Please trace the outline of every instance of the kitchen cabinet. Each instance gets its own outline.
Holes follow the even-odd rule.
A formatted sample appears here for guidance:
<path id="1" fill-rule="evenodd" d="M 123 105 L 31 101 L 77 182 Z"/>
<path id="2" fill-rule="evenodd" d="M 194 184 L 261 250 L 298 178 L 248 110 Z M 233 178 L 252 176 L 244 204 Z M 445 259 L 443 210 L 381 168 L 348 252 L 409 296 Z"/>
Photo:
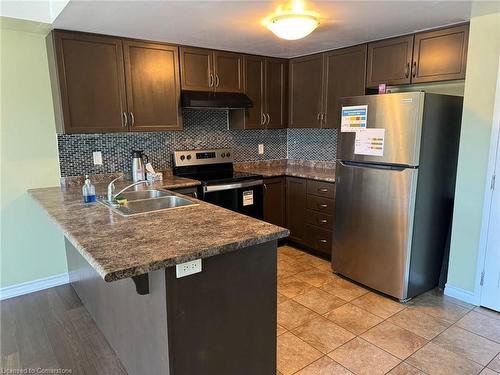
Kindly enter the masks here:
<path id="1" fill-rule="evenodd" d="M 381 83 L 385 83 L 388 85 L 410 84 L 411 80 L 411 69 L 413 49 L 413 43 L 414 35 L 400 37 L 374 42 L 368 44 L 367 69 L 367 87 L 376 87 Z"/>
<path id="2" fill-rule="evenodd" d="M 324 82 L 323 105 L 322 111 L 323 115 L 322 128 L 340 128 L 340 106 L 338 101 L 341 97 L 358 96 L 365 94 L 366 77 L 366 66 L 367 44 L 356 46 L 324 53 Z"/>
<path id="3" fill-rule="evenodd" d="M 290 65 L 290 127 L 335 128 L 340 126 L 340 111 L 338 99 L 347 96 L 365 95 L 366 49 L 366 44 L 353 47 L 337 50 L 317 55 L 291 60 Z"/>
<path id="4" fill-rule="evenodd" d="M 183 90 L 204 91 L 235 92 L 243 92 L 243 69 L 244 59 L 243 55 L 235 53 L 187 47 L 180 47 L 180 54 L 181 85 Z"/>
<path id="5" fill-rule="evenodd" d="M 289 66 L 289 79 L 290 83 L 289 90 L 289 128 L 317 128 L 321 127 L 320 116 L 322 103 L 323 89 L 323 54 L 317 54 L 290 60 Z"/>
<path id="6" fill-rule="evenodd" d="M 267 58 L 259 56 L 245 56 L 244 92 L 253 101 L 253 107 L 246 110 L 243 125 L 236 123 L 239 128 L 250 129 L 279 128 L 285 128 L 287 120 L 287 64 L 286 60 L 281 59 Z"/>
<path id="7" fill-rule="evenodd" d="M 117 38 L 90 35 L 80 33 L 60 32 L 56 31 L 47 37 L 53 89 L 57 128 L 58 132 L 73 133 L 87 133 L 120 132 L 128 130 L 127 125 L 127 106 L 126 99 L 122 41 Z"/>
<path id="8" fill-rule="evenodd" d="M 53 90 L 57 129 L 61 133 L 100 133 L 134 131 L 177 130 L 182 128 L 180 116 L 180 78 L 178 66 L 178 48 L 171 45 L 141 42 L 124 39 L 73 32 L 55 31 L 48 36 L 49 65 Z"/>
<path id="9" fill-rule="evenodd" d="M 368 44 L 367 79 L 367 87 L 376 87 L 381 83 L 392 85 L 433 82 L 464 79 L 465 75 L 467 54 L 469 24 L 462 25 L 423 32 L 412 35 L 374 42 Z"/>
<path id="10" fill-rule="evenodd" d="M 285 227 L 286 220 L 285 215 L 286 198 L 285 189 L 285 179 L 280 177 L 276 178 L 268 178 L 264 180 L 264 221 L 280 226 Z"/>
<path id="11" fill-rule="evenodd" d="M 180 113 L 180 84 L 178 62 L 178 48 L 173 46 L 132 41 L 123 41 L 123 45 L 125 68 L 127 103 L 129 114 L 129 126 L 131 131 L 156 131 L 177 130 L 182 129 Z"/>
<path id="12" fill-rule="evenodd" d="M 306 180 L 304 179 L 292 177 L 286 177 L 286 203 L 287 223 L 287 227 L 290 231 L 289 239 L 298 243 L 304 244 L 306 239 L 305 224 L 304 220 L 306 212 Z"/>
<path id="13" fill-rule="evenodd" d="M 469 24 L 432 31 L 415 34 L 413 53 L 412 78 L 412 83 L 419 83 L 452 80 L 465 79 L 469 26 Z"/>

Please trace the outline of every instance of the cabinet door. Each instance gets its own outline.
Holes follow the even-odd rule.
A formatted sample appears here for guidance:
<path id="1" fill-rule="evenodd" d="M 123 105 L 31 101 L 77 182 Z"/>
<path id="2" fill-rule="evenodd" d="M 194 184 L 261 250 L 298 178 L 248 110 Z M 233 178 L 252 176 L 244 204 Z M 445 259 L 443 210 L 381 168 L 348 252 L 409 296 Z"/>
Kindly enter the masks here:
<path id="1" fill-rule="evenodd" d="M 246 110 L 244 126 L 247 129 L 260 129 L 264 128 L 264 116 L 263 112 L 264 100 L 264 80 L 265 58 L 253 56 L 247 56 L 245 59 L 245 93 L 253 101 L 253 107 Z"/>
<path id="2" fill-rule="evenodd" d="M 434 31 L 419 33 L 415 35 L 413 58 L 412 77 L 412 83 L 417 83 L 464 79 L 465 75 L 467 55 L 468 35 L 469 25 L 462 25 L 455 27 Z"/>
<path id="3" fill-rule="evenodd" d="M 64 129 L 65 133 L 98 133 L 127 131 L 124 115 L 126 112 L 126 101 L 122 43 L 120 39 L 107 37 L 93 36 L 79 33 L 55 32 L 54 37 L 57 65 L 57 69 L 61 95 Z"/>
<path id="4" fill-rule="evenodd" d="M 216 91 L 225 92 L 244 92 L 243 81 L 243 69 L 244 59 L 243 55 L 228 52 L 214 51 L 214 60 L 215 70 L 214 68 L 215 77 L 214 86 Z"/>
<path id="5" fill-rule="evenodd" d="M 271 178 L 264 181 L 264 221 L 283 227 L 285 226 L 285 207 L 286 203 L 285 186 L 285 182 L 283 178 Z"/>
<path id="6" fill-rule="evenodd" d="M 323 56 L 320 54 L 303 57 L 291 60 L 289 70 L 290 77 L 289 114 L 289 127 L 294 128 L 316 128 L 320 127 L 320 116 L 322 95 L 323 73 Z"/>
<path id="7" fill-rule="evenodd" d="M 338 101 L 341 97 L 356 96 L 365 94 L 366 59 L 367 45 L 362 45 L 335 51 L 325 54 L 325 87 L 323 103 L 323 112 L 326 114 L 323 122 L 323 127 L 328 128 L 340 127 L 340 105 Z"/>
<path id="8" fill-rule="evenodd" d="M 382 82 L 390 85 L 409 84 L 411 80 L 410 73 L 411 69 L 413 46 L 413 35 L 385 40 L 368 44 L 367 79 L 367 87 L 375 87 Z"/>
<path id="9" fill-rule="evenodd" d="M 287 124 L 288 111 L 287 106 L 288 64 L 286 60 L 268 58 L 266 61 L 265 97 L 266 105 L 265 111 L 268 117 L 267 128 L 285 128 Z"/>
<path id="10" fill-rule="evenodd" d="M 213 66 L 213 52 L 210 50 L 196 48 L 180 47 L 180 60 L 181 82 L 182 90 L 207 91 L 213 90 L 214 83 Z"/>
<path id="11" fill-rule="evenodd" d="M 300 243 L 305 244 L 306 239 L 305 236 L 306 201 L 306 180 L 298 178 L 287 177 L 286 193 L 287 201 L 286 205 L 287 219 L 287 226 L 290 231 L 290 239 Z"/>
<path id="12" fill-rule="evenodd" d="M 178 47 L 159 44 L 154 44 L 131 41 L 123 41 L 126 80 L 127 100 L 129 114 L 129 123 L 131 131 L 151 131 L 178 130 L 182 128 L 179 114 L 180 88 L 180 81 L 178 65 Z"/>

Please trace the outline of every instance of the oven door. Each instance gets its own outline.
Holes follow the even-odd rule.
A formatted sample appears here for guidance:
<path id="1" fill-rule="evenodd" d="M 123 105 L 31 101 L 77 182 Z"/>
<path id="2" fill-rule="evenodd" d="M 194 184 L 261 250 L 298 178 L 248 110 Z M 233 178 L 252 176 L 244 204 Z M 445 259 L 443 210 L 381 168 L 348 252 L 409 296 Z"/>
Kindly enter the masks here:
<path id="1" fill-rule="evenodd" d="M 263 219 L 263 180 L 252 180 L 250 181 L 237 182 L 218 185 L 208 185 L 202 187 L 202 199 L 207 202 L 250 216 L 259 219 Z"/>

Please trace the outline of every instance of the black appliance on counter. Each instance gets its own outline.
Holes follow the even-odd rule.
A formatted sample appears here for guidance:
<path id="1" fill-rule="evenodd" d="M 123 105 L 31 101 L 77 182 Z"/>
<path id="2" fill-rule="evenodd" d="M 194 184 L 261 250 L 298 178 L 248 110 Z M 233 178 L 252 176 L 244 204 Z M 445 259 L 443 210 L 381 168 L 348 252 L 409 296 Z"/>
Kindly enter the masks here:
<path id="1" fill-rule="evenodd" d="M 263 179 L 260 175 L 233 171 L 233 155 L 231 149 L 214 149 L 208 150 L 175 151 L 173 155 L 173 175 L 194 179 L 202 182 L 198 189 L 198 198 L 204 201 L 253 217 L 259 219 L 263 219 Z"/>

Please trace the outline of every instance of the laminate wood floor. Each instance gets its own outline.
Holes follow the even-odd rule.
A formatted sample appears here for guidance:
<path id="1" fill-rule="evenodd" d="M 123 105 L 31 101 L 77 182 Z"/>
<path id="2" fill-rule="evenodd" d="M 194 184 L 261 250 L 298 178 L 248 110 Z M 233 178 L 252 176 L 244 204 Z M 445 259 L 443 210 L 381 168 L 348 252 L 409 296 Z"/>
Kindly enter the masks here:
<path id="1" fill-rule="evenodd" d="M 1 333 L 0 343 L 1 349 L 0 369 L 64 369 L 66 374 L 84 374 L 95 375 L 99 374 L 122 375 L 127 374 L 115 353 L 111 348 L 74 291 L 69 284 L 2 301 L 0 305 Z"/>

